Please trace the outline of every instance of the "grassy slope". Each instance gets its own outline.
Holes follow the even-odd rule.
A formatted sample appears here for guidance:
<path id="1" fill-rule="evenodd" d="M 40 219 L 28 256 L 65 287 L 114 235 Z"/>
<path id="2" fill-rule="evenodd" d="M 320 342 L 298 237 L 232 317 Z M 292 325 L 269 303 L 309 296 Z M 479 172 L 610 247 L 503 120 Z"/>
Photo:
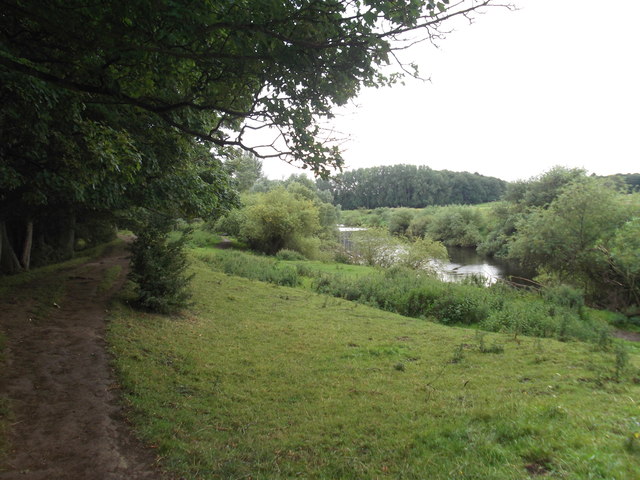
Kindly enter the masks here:
<path id="1" fill-rule="evenodd" d="M 638 376 L 639 358 L 632 354 L 627 375 L 621 383 L 612 382 L 615 358 L 582 343 L 564 344 L 551 340 L 520 339 L 520 343 L 493 333 L 484 338 L 485 345 L 503 344 L 504 353 L 480 353 L 477 332 L 410 319 L 302 290 L 279 287 L 215 273 L 200 262 L 195 267 L 195 306 L 187 316 L 177 319 L 136 313 L 123 306 L 114 312 L 109 336 L 135 424 L 146 441 L 156 446 L 166 465 L 188 478 L 242 478 L 265 479 L 295 478 L 518 479 L 549 472 L 548 478 L 636 478 L 640 467 L 640 386 L 631 379 Z"/>

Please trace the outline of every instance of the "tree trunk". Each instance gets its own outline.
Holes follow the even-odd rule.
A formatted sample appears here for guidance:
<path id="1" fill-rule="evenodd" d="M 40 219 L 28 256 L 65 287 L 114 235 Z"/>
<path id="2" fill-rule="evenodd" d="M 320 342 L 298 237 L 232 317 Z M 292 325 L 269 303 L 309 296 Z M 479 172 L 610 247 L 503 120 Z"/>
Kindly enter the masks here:
<path id="1" fill-rule="evenodd" d="M 33 241 L 33 220 L 28 220 L 27 222 L 24 242 L 20 262 L 25 270 L 29 270 L 30 266 L 31 253 Z"/>
<path id="2" fill-rule="evenodd" d="M 61 232 L 58 241 L 61 255 L 63 259 L 68 259 L 73 257 L 75 244 L 75 232 L 76 220 L 75 213 L 71 213 L 61 219 L 63 223 Z"/>
<path id="3" fill-rule="evenodd" d="M 6 223 L 4 221 L 0 221 L 0 272 L 7 274 L 11 274 L 16 273 L 22 270 L 22 268 L 9 239 L 6 227 Z"/>

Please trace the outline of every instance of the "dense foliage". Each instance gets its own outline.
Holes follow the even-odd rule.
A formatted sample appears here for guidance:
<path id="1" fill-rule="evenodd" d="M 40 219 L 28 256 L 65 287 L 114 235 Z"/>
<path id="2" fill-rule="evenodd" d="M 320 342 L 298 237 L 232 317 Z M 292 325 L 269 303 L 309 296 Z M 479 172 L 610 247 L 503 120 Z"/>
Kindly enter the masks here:
<path id="1" fill-rule="evenodd" d="M 501 201 L 479 206 L 453 205 L 441 207 L 360 210 L 342 211 L 340 220 L 347 225 L 379 228 L 383 227 L 391 234 L 439 241 L 448 246 L 474 247 L 482 254 L 510 259 L 521 264 L 525 271 L 533 272 L 540 284 L 549 286 L 568 285 L 582 292 L 591 304 L 620 310 L 631 316 L 637 315 L 640 302 L 640 264 L 636 236 L 640 214 L 640 199 L 632 182 L 636 176 L 631 174 L 608 177 L 588 176 L 584 170 L 556 167 L 540 176 L 509 184 Z"/>
<path id="2" fill-rule="evenodd" d="M 431 205 L 476 204 L 494 201 L 501 197 L 506 187 L 506 182 L 497 178 L 483 176 L 476 173 L 443 171 L 436 171 L 426 166 L 404 165 L 395 165 L 359 169 L 342 173 L 328 180 L 318 180 L 319 188 L 331 191 L 336 203 L 344 209 L 391 207 L 407 207 L 420 208 Z"/>
<path id="3" fill-rule="evenodd" d="M 312 181 L 303 176 L 292 176 L 286 181 L 269 181 L 259 183 L 258 188 L 266 190 L 247 194 L 242 197 L 243 206 L 239 209 L 233 210 L 219 220 L 211 227 L 218 232 L 232 235 L 254 250 L 273 255 L 284 249 L 298 252 L 308 258 L 317 258 L 320 254 L 321 244 L 325 249 L 334 246 L 338 213 L 335 207 L 325 200 L 326 196 L 319 192 Z"/>
<path id="4" fill-rule="evenodd" d="M 637 270 L 640 264 L 635 243 L 627 238 L 628 232 L 632 231 L 640 215 L 640 204 L 612 185 L 602 180 L 588 177 L 581 177 L 567 184 L 547 206 L 528 209 L 515 224 L 515 230 L 509 239 L 507 256 L 536 269 L 542 274 L 540 278 L 544 283 L 567 283 L 581 288 L 587 295 L 591 302 L 613 308 L 624 309 L 638 304 L 639 295 Z M 625 246 L 619 241 L 625 237 Z M 636 261 L 629 261 L 634 256 Z"/>
<path id="5" fill-rule="evenodd" d="M 423 238 L 427 237 L 443 243 L 448 246 L 475 247 L 486 238 L 488 223 L 485 207 L 458 205 L 440 207 L 429 207 L 421 209 L 398 208 L 400 209 L 380 208 L 372 210 L 360 210 L 342 211 L 340 221 L 347 226 L 388 229 L 389 233 L 398 236 L 405 236 L 412 239 Z"/>
<path id="6" fill-rule="evenodd" d="M 362 85 L 378 85 L 392 83 L 397 75 L 383 75 L 378 68 L 393 61 L 393 51 L 415 41 L 416 36 L 427 37 L 435 35 L 440 24 L 451 17 L 464 15 L 491 2 L 423 2 L 414 0 L 396 1 L 289 1 L 135 2 L 121 1 L 87 4 L 81 1 L 27 2 L 10 0 L 3 3 L 0 31 L 3 46 L 0 61 L 4 71 L 16 73 L 24 78 L 43 80 L 50 87 L 72 92 L 82 100 L 91 100 L 106 105 L 126 105 L 153 115 L 155 122 L 209 141 L 218 146 L 251 146 L 245 142 L 243 120 L 265 121 L 278 127 L 285 136 L 286 145 L 276 155 L 303 162 L 318 172 L 341 162 L 338 151 L 319 141 L 318 117 L 331 115 L 332 106 L 343 104 L 357 93 Z M 418 30 L 411 39 L 403 39 L 403 34 Z"/>
<path id="7" fill-rule="evenodd" d="M 131 246 L 131 272 L 128 276 L 136 283 L 137 295 L 137 305 L 143 309 L 163 313 L 169 313 L 177 311 L 186 306 L 191 295 L 187 288 L 191 278 L 186 272 L 188 266 L 187 255 L 183 248 L 188 236 L 187 232 L 177 239 L 171 240 L 167 237 L 171 227 L 170 221 L 163 217 L 155 217 L 148 222 L 145 228 L 141 230 Z"/>
<path id="8" fill-rule="evenodd" d="M 371 228 L 364 230 L 352 232 L 347 236 L 343 233 L 343 238 L 348 244 L 349 261 L 355 263 L 386 268 L 393 266 L 403 266 L 414 270 L 429 271 L 433 270 L 432 260 L 444 260 L 448 258 L 446 249 L 444 245 L 427 237 L 410 240 L 402 236 L 394 236 L 386 230 L 381 228 Z"/>

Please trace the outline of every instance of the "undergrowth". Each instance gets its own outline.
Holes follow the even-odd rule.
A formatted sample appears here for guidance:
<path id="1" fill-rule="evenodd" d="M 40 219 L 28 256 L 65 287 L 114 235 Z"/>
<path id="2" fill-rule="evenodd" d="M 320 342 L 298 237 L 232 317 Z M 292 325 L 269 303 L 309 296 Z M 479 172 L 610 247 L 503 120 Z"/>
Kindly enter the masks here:
<path id="1" fill-rule="evenodd" d="M 198 254 L 198 258 L 215 268 L 228 274 L 271 283 L 283 286 L 299 286 L 302 282 L 296 266 L 285 263 L 271 257 L 238 252 L 234 251 L 210 251 Z"/>

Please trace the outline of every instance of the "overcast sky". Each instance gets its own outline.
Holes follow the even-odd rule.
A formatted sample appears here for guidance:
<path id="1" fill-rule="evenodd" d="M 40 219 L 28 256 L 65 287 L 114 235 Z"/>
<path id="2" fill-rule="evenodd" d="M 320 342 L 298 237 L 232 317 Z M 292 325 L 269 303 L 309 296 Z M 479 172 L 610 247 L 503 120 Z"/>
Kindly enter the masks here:
<path id="1" fill-rule="evenodd" d="M 459 23 L 437 49 L 427 44 L 411 50 L 407 57 L 417 62 L 424 77 L 430 77 L 430 82 L 410 81 L 404 86 L 362 91 L 353 104 L 341 110 L 334 123 L 336 129 L 350 138 L 343 146 L 346 169 L 403 163 L 426 165 L 436 170 L 471 171 L 508 180 L 525 179 L 543 173 L 555 165 L 584 168 L 595 174 L 640 172 L 640 0 L 622 0 L 614 3 L 591 0 L 515 0 L 519 10 L 490 9 L 472 24 Z M 275 179 L 301 172 L 276 159 L 263 163 L 264 174 Z"/>

